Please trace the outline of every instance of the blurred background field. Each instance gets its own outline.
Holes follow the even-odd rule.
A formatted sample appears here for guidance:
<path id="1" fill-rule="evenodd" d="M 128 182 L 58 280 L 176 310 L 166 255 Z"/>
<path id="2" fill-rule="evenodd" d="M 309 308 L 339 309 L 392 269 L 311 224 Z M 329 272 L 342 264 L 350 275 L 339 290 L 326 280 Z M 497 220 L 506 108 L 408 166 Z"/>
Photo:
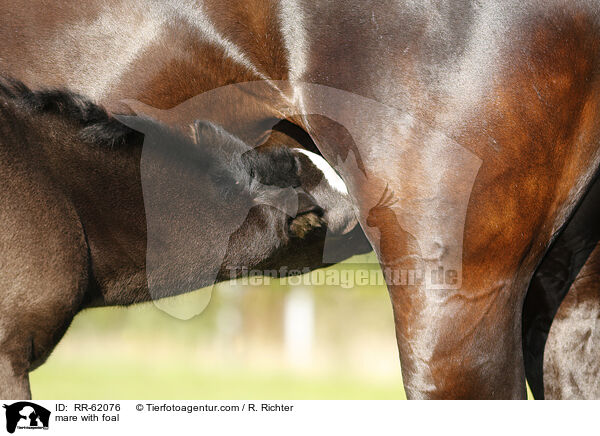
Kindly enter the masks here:
<path id="1" fill-rule="evenodd" d="M 375 257 L 371 254 L 354 258 L 323 271 L 310 273 L 307 279 L 261 280 L 271 283 L 223 283 L 212 289 L 212 298 L 203 313 L 188 320 L 181 320 L 166 313 L 151 303 L 124 308 L 90 309 L 78 315 L 65 337 L 45 364 L 31 374 L 33 396 L 37 399 L 391 399 L 404 399 L 390 302 Z M 170 301 L 184 313 L 188 308 L 192 314 L 204 305 L 211 291 L 203 290 Z M 344 286 L 323 284 L 323 275 L 353 277 L 359 271 L 370 274 L 368 284 L 343 281 Z"/>

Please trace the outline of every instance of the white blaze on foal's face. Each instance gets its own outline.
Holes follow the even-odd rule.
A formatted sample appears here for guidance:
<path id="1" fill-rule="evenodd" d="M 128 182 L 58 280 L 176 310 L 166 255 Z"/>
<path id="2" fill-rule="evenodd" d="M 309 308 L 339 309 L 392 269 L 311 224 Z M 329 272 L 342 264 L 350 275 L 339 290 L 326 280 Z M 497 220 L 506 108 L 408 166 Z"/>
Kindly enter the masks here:
<path id="1" fill-rule="evenodd" d="M 297 153 L 301 164 L 300 175 L 303 188 L 314 197 L 317 203 L 324 211 L 324 218 L 330 231 L 334 233 L 343 234 L 348 232 L 354 228 L 357 223 L 354 207 L 348 192 L 346 185 L 342 179 L 323 157 L 307 150 L 294 147 L 293 151 Z"/>
<path id="2" fill-rule="evenodd" d="M 324 177 L 327 182 L 333 189 L 338 191 L 342 194 L 347 195 L 348 193 L 346 185 L 342 179 L 323 157 L 315 153 L 299 148 L 293 149 L 307 156 L 316 167 L 322 172 Z"/>

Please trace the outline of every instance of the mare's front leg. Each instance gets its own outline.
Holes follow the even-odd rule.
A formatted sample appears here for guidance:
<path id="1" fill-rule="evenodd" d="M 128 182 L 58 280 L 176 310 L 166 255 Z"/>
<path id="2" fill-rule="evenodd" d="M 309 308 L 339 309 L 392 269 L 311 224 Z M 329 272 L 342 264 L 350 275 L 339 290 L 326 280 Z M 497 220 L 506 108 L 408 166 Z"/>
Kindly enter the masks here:
<path id="1" fill-rule="evenodd" d="M 596 160 L 594 148 L 579 148 L 577 153 L 569 155 L 570 143 L 556 156 L 556 149 L 528 141 L 526 135 L 521 143 L 515 143 L 509 132 L 496 132 L 504 148 L 500 152 L 477 149 L 475 144 L 486 143 L 475 132 L 460 139 L 463 146 L 449 136 L 412 120 L 409 129 L 394 128 L 392 121 L 372 129 L 354 130 L 360 161 L 348 157 L 339 167 L 358 206 L 359 220 L 378 255 L 391 295 L 405 388 L 408 398 L 526 398 L 521 333 L 523 299 L 533 272 L 553 235 L 560 227 L 576 202 L 589 175 L 584 163 Z M 535 166 L 521 157 L 528 148 L 537 153 Z M 311 120 L 321 132 L 329 130 Z"/>
<path id="2" fill-rule="evenodd" d="M 577 148 L 567 142 L 560 151 L 534 143 L 510 143 L 506 136 L 502 153 L 473 153 L 449 137 L 413 123 L 417 128 L 398 140 L 404 147 L 391 147 L 382 142 L 375 144 L 365 160 L 367 182 L 357 183 L 355 175 L 351 185 L 359 206 L 361 223 L 378 254 L 388 285 L 393 304 L 398 342 L 406 391 L 408 398 L 525 398 L 526 394 L 521 335 L 521 322 L 523 299 L 532 275 L 552 236 L 560 227 L 578 200 L 590 175 L 584 162 L 597 161 L 596 148 Z M 536 165 L 520 157 L 527 148 L 538 153 Z M 462 137 L 462 144 L 479 143 L 480 137 Z M 385 164 L 379 158 L 386 151 Z"/>
<path id="3" fill-rule="evenodd" d="M 409 193 L 412 188 L 391 178 L 385 181 L 384 197 L 362 217 L 365 228 L 378 253 L 392 299 L 399 348 L 406 391 L 409 398 L 487 398 L 518 399 L 526 397 L 525 381 L 521 339 L 521 319 L 523 298 L 532 274 L 551 236 L 558 212 L 539 200 L 536 192 L 528 187 L 536 175 L 505 169 L 501 173 L 484 162 L 470 191 L 459 182 L 474 176 L 472 171 L 447 172 L 446 187 L 437 186 L 434 198 L 421 192 Z M 455 194 L 461 191 L 464 198 L 456 198 Z M 452 180 L 451 172 L 460 176 Z M 419 198 L 428 199 L 420 204 Z M 403 192 L 403 198 L 395 192 Z M 425 210 L 425 202 L 431 210 Z"/>
<path id="4" fill-rule="evenodd" d="M 541 251 L 531 247 L 540 247 L 530 221 L 519 222 L 519 208 L 528 201 L 516 192 L 507 192 L 512 183 L 507 183 L 505 188 L 486 181 L 488 168 L 484 165 L 472 191 L 447 175 L 448 188 L 436 187 L 438 198 L 423 196 L 423 192 L 415 193 L 409 203 L 395 193 L 402 192 L 406 197 L 408 188 L 397 180 L 387 179 L 387 199 L 370 208 L 364 224 L 378 253 L 392 299 L 405 388 L 409 398 L 525 398 L 526 394 L 520 330 L 522 300 L 529 279 Z M 460 174 L 460 178 L 473 179 L 474 167 Z M 462 191 L 462 198 L 452 198 L 456 192 Z M 428 198 L 421 205 L 419 199 Z M 425 202 L 431 210 L 425 210 Z"/>

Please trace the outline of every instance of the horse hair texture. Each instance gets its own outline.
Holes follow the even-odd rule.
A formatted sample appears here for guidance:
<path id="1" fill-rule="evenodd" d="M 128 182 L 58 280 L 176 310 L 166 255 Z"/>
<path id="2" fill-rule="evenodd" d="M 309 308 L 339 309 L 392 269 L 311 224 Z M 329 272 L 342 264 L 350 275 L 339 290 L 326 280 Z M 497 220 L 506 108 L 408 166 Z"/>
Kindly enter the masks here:
<path id="1" fill-rule="evenodd" d="M 54 115 L 74 124 L 78 130 L 78 136 L 84 143 L 107 148 L 111 150 L 129 146 L 140 146 L 143 142 L 144 135 L 156 135 L 154 141 L 168 142 L 168 152 L 183 157 L 193 165 L 194 170 L 206 170 L 222 189 L 223 193 L 228 196 L 235 190 L 237 194 L 241 188 L 255 198 L 261 195 L 260 185 L 270 185 L 282 188 L 301 186 L 298 174 L 299 163 L 294 154 L 286 147 L 274 148 L 259 152 L 248 148 L 237 138 L 216 126 L 215 130 L 221 139 L 227 134 L 228 140 L 237 142 L 238 156 L 232 159 L 219 155 L 219 151 L 206 142 L 206 138 L 200 138 L 203 144 L 194 144 L 191 140 L 151 119 L 139 117 L 145 131 L 142 133 L 126 125 L 111 115 L 102 107 L 84 96 L 65 89 L 48 89 L 32 90 L 22 82 L 11 77 L 0 75 L 0 99 L 2 103 L 9 102 L 31 114 L 45 114 Z"/>

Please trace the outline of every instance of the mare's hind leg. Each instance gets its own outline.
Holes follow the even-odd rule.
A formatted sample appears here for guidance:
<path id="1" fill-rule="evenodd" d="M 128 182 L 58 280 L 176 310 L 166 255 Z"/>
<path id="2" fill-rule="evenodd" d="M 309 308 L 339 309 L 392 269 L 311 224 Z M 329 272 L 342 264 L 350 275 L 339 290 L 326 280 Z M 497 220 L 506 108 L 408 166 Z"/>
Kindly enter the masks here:
<path id="1" fill-rule="evenodd" d="M 543 380 L 545 399 L 600 399 L 600 245 L 593 252 L 575 280 L 560 307 L 552 324 L 546 345 L 543 364 L 544 374 Z"/>
<path id="2" fill-rule="evenodd" d="M 546 254 L 538 267 L 530 284 L 523 308 L 523 348 L 527 378 L 535 399 L 544 399 L 544 352 L 553 321 L 562 303 L 563 307 L 562 312 L 554 322 L 561 325 L 553 328 L 555 336 L 561 330 L 563 335 L 569 331 L 569 319 L 575 317 L 578 310 L 588 310 L 583 307 L 576 309 L 577 302 L 580 298 L 588 298 L 582 294 L 590 285 L 589 281 L 594 275 L 594 268 L 600 267 L 597 257 L 599 253 L 591 255 L 600 239 L 600 179 L 597 179 L 587 193 L 578 208 Z M 566 295 L 575 292 L 582 295 L 569 297 L 569 301 L 562 302 Z M 558 346 L 557 337 L 549 343 L 553 346 Z M 577 287 L 572 285 L 579 276 Z M 559 342 L 565 343 L 564 336 Z M 584 264 L 588 266 L 582 272 Z M 557 353 L 558 349 L 551 352 Z"/>

